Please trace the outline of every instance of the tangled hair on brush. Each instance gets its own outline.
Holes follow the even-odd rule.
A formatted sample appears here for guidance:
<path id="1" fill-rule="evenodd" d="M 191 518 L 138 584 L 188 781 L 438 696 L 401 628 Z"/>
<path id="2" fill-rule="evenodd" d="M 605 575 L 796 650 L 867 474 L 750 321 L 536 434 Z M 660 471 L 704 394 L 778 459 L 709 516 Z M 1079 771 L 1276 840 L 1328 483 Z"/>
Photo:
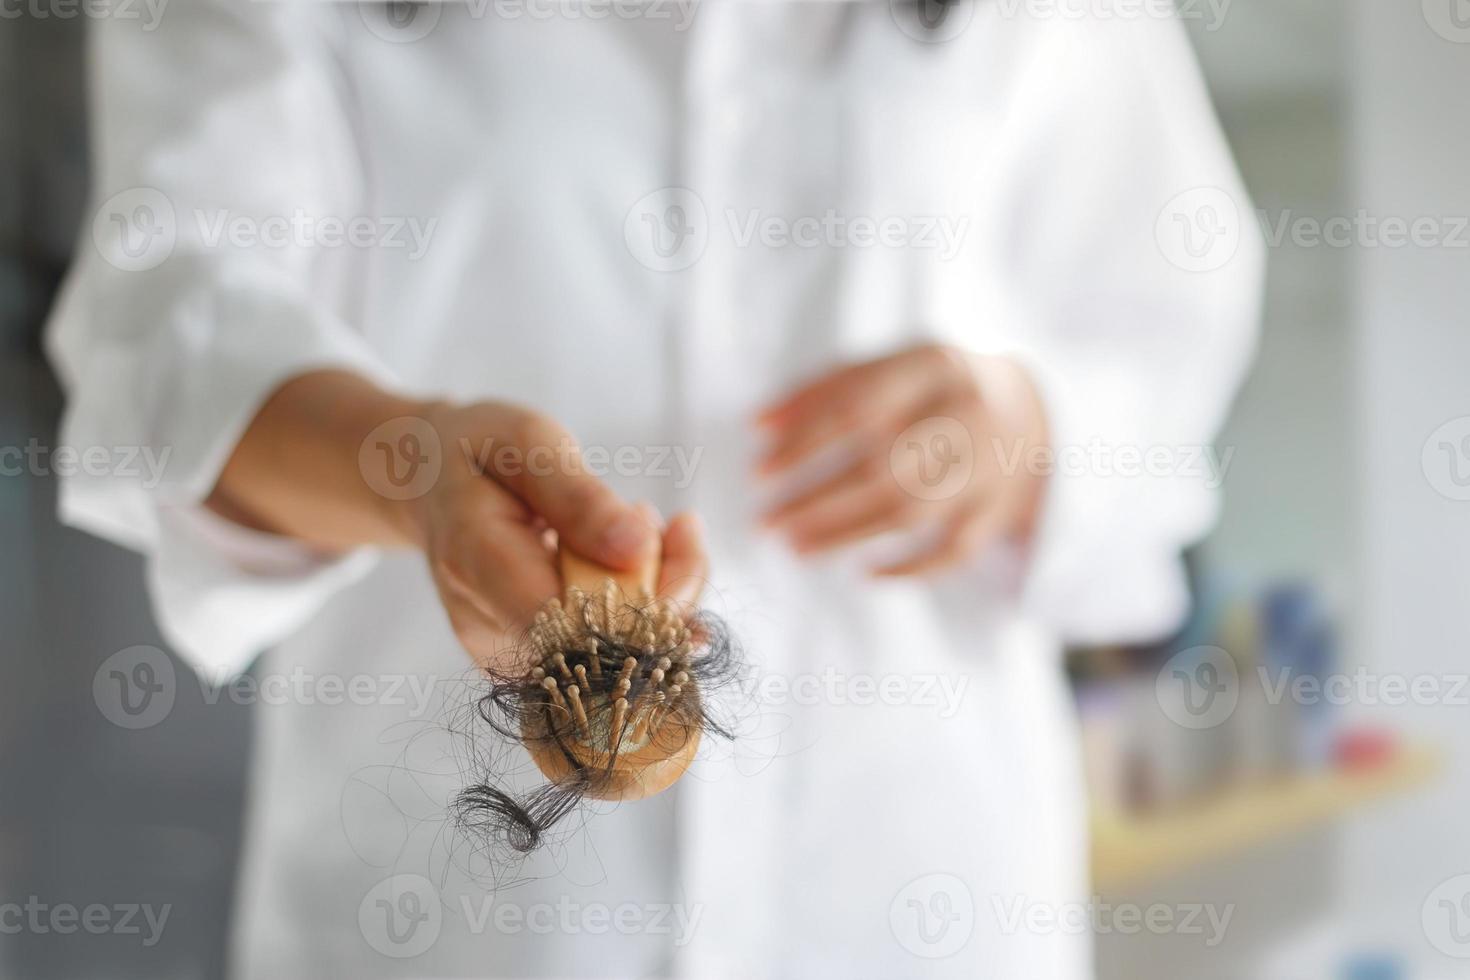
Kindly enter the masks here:
<path id="1" fill-rule="evenodd" d="M 490 847 L 503 844 L 524 855 L 544 844 L 551 829 L 586 799 L 618 799 L 631 757 L 664 759 L 678 754 L 705 733 L 729 739 L 732 727 L 711 716 L 712 694 L 740 679 L 745 666 L 725 623 L 705 611 L 683 616 L 668 599 L 647 599 L 634 606 L 608 590 L 600 597 L 574 590 L 565 604 L 551 599 L 517 646 L 515 662 L 525 666 L 514 674 L 489 673 L 489 690 L 475 703 L 475 714 L 503 739 L 515 740 L 550 762 L 556 778 L 518 797 L 498 783 L 494 765 L 483 764 L 474 784 L 460 792 L 451 806 L 460 828 Z"/>

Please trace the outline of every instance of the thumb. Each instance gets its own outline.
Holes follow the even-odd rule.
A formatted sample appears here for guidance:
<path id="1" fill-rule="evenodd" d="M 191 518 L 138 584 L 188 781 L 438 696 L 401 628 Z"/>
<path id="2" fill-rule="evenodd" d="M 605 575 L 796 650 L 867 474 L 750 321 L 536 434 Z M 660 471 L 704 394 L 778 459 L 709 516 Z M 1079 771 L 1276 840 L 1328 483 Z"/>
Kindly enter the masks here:
<path id="1" fill-rule="evenodd" d="M 656 516 L 621 499 L 611 488 L 593 476 L 580 474 L 535 480 L 526 493 L 527 503 L 556 531 L 560 545 L 581 556 L 619 570 L 631 569 L 656 557 L 661 545 Z"/>
<path id="2" fill-rule="evenodd" d="M 561 544 L 583 557 L 618 570 L 628 570 L 658 554 L 660 535 L 654 520 L 643 515 L 584 465 L 576 442 L 567 430 L 551 419 L 531 412 L 487 407 L 486 432 L 501 443 L 515 448 L 523 465 L 491 468 L 490 477 L 511 491 L 555 531 Z"/>

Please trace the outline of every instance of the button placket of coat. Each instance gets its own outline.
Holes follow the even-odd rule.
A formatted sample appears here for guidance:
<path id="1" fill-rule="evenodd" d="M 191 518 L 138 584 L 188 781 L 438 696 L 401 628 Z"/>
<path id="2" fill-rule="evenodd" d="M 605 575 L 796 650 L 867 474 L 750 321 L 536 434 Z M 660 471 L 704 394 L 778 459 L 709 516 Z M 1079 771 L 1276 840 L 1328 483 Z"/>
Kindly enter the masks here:
<path id="1" fill-rule="evenodd" d="M 716 583 L 740 582 L 749 571 L 747 538 L 754 528 L 754 503 L 739 488 L 750 486 L 754 444 L 751 421 L 753 372 L 760 371 L 759 359 L 753 359 L 738 278 L 741 256 L 732 244 L 723 214 L 728 204 L 750 194 L 740 169 L 754 111 L 748 100 L 749 75 L 760 70 L 743 36 L 740 4 L 704 4 L 690 44 L 685 83 L 681 185 L 699 197 L 709 238 L 700 260 L 678 273 L 680 293 L 681 390 L 685 403 L 684 434 L 704 454 L 687 504 L 703 513 L 709 531 Z M 737 743 L 712 749 L 701 782 L 680 795 L 680 873 L 691 901 L 707 904 L 710 912 L 697 941 L 674 952 L 677 976 L 740 975 L 740 948 L 766 946 L 777 937 L 780 885 L 758 856 L 780 853 L 768 805 L 781 796 L 782 774 L 770 769 L 760 774 L 758 787 L 737 760 L 750 750 Z M 744 878 L 737 886 L 731 875 L 730 849 L 743 855 Z M 706 597 L 716 612 L 728 614 L 717 594 Z M 737 810 L 732 804 L 743 797 L 747 803 Z"/>
<path id="2" fill-rule="evenodd" d="M 703 254 L 692 265 L 678 273 L 681 298 L 682 385 L 687 435 L 704 453 L 696 488 L 696 505 L 732 506 L 731 495 L 717 489 L 745 479 L 745 453 L 741 452 L 749 398 L 741 381 L 751 370 L 742 341 L 741 299 L 735 286 L 736 262 L 723 223 L 723 209 L 740 182 L 734 167 L 746 127 L 732 124 L 732 113 L 745 116 L 744 94 L 728 85 L 731 61 L 739 56 L 739 25 L 724 8 L 706 5 L 690 42 L 685 84 L 681 183 L 701 206 L 705 240 Z M 733 526 L 710 513 L 710 526 Z"/>

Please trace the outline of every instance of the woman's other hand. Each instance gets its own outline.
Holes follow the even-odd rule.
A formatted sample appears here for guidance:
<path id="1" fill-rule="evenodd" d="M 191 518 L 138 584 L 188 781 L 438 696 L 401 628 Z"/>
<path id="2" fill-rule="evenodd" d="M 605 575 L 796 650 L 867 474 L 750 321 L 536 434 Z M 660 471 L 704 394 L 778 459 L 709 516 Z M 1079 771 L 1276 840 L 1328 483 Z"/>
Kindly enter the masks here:
<path id="1" fill-rule="evenodd" d="M 791 474 L 826 450 L 844 448 L 842 468 L 767 512 L 764 523 L 789 539 L 799 554 L 821 553 L 890 532 L 932 530 L 938 536 L 928 549 L 877 569 L 876 575 L 915 575 L 943 570 L 975 556 L 1000 537 L 1026 535 L 1037 515 L 1045 481 L 1040 468 L 1030 464 L 1036 450 L 1047 446 L 1045 418 L 1035 386 L 1024 368 L 1008 358 L 980 356 L 945 345 L 926 345 L 843 368 L 806 384 L 762 412 L 756 421 L 769 435 L 769 448 L 758 465 L 758 475 L 769 479 Z"/>

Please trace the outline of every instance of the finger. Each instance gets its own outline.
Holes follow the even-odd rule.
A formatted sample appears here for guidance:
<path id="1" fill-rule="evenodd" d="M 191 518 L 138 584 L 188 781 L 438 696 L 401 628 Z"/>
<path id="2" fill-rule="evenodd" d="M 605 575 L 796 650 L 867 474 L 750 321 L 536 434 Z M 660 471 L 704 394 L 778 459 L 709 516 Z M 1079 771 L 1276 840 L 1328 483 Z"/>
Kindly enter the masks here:
<path id="1" fill-rule="evenodd" d="M 873 456 L 857 460 L 838 472 L 819 481 L 813 486 L 802 491 L 768 510 L 760 519 L 763 526 L 778 529 L 809 516 L 809 512 L 840 491 L 853 486 L 866 483 L 878 475 L 876 471 L 879 463 Z"/>
<path id="2" fill-rule="evenodd" d="M 486 605 L 511 629 L 529 624 L 537 611 L 547 599 L 559 594 L 561 590 L 553 554 L 547 550 L 541 537 L 523 525 L 488 526 L 482 539 L 466 545 L 465 565 L 469 573 L 463 577 L 474 593 L 484 599 Z"/>
<path id="3" fill-rule="evenodd" d="M 804 413 L 811 410 L 812 406 L 830 400 L 833 391 L 841 389 L 855 383 L 862 384 L 862 379 L 874 372 L 883 361 L 862 362 L 844 366 L 803 383 L 779 400 L 766 406 L 758 412 L 756 419 L 758 425 L 772 429 L 783 427 Z"/>
<path id="4" fill-rule="evenodd" d="M 776 435 L 759 465 L 759 472 L 769 475 L 794 467 L 819 450 L 841 438 L 860 433 L 900 432 L 913 406 L 932 395 L 934 378 L 929 359 L 913 352 L 844 369 L 801 390 L 784 403 L 762 414 L 760 421 Z"/>
<path id="5" fill-rule="evenodd" d="M 919 518 L 919 502 L 904 494 L 882 462 L 875 457 L 860 462 L 784 504 L 767 516 L 766 524 L 790 535 L 798 551 L 804 553 L 826 550 L 913 523 Z"/>
<path id="6" fill-rule="evenodd" d="M 997 506 L 987 506 L 952 523 L 944 537 L 937 545 L 928 551 L 904 560 L 877 568 L 873 573 L 876 577 L 902 577 L 934 574 L 952 567 L 982 552 L 1004 531 L 1006 524 L 1004 508 Z"/>
<path id="7" fill-rule="evenodd" d="M 921 518 L 917 503 L 887 486 L 869 484 L 840 491 L 824 504 L 814 507 L 809 517 L 791 525 L 789 531 L 798 554 L 813 554 L 846 546 L 874 536 L 914 525 Z"/>
<path id="8" fill-rule="evenodd" d="M 585 557 L 617 569 L 630 569 L 658 554 L 659 538 L 655 524 L 618 496 L 607 484 L 587 471 L 581 460 L 580 447 L 565 428 L 535 413 L 519 412 L 498 424 L 501 439 L 518 448 L 521 465 L 499 468 L 491 475 L 518 496 L 555 530 L 564 546 Z"/>
<path id="9" fill-rule="evenodd" d="M 870 363 L 843 370 L 797 394 L 787 406 L 766 417 L 772 437 L 758 465 L 758 473 L 769 476 L 795 467 L 822 449 L 839 440 L 883 428 L 895 406 L 884 398 L 884 372 Z"/>
<path id="10" fill-rule="evenodd" d="M 435 573 L 433 577 L 454 634 L 462 646 L 482 668 L 498 673 L 513 673 L 517 671 L 516 646 L 512 638 L 515 634 L 496 617 L 489 613 L 481 597 L 475 594 L 461 581 L 452 576 Z"/>
<path id="11" fill-rule="evenodd" d="M 908 388 L 918 387 L 931 392 L 947 385 L 961 363 L 949 349 L 941 345 L 922 345 L 883 357 L 849 365 L 828 373 L 799 387 L 784 398 L 768 406 L 757 415 L 757 423 L 765 427 L 780 428 L 816 406 L 829 402 L 836 393 L 855 387 L 863 388 L 878 384 Z"/>
<path id="12" fill-rule="evenodd" d="M 524 505 L 490 483 L 482 483 L 468 490 L 469 495 L 457 501 L 455 518 L 438 549 L 439 574 L 467 601 L 472 602 L 503 629 L 512 630 L 528 624 L 541 604 L 560 590 L 554 555 L 543 534 Z"/>
<path id="13" fill-rule="evenodd" d="M 674 517 L 670 522 L 663 540 L 662 566 L 659 579 L 658 592 L 690 605 L 695 604 L 707 580 L 709 565 L 703 523 L 697 515 L 691 512 L 684 512 Z"/>
<path id="14" fill-rule="evenodd" d="M 859 404 L 834 405 L 828 411 L 811 413 L 781 432 L 770 443 L 757 464 L 757 476 L 769 477 L 797 467 L 824 448 L 845 438 L 858 438 L 865 432 L 879 429 L 883 426 L 884 418 L 875 406 Z"/>

